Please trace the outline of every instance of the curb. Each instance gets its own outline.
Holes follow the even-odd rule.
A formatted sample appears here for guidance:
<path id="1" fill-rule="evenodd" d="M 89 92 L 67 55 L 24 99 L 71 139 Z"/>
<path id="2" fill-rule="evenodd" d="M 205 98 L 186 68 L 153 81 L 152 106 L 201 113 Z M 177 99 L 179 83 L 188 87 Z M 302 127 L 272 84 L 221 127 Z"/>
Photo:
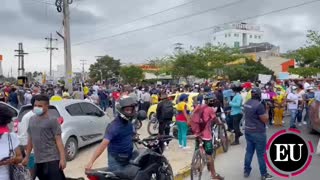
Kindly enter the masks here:
<path id="1" fill-rule="evenodd" d="M 184 168 L 179 170 L 178 173 L 174 176 L 174 180 L 182 180 L 190 176 L 191 170 L 191 166 L 189 165 Z M 234 141 L 234 135 L 235 134 L 227 132 L 229 133 L 228 134 L 229 144 Z M 220 154 L 224 153 L 222 147 L 218 148 L 216 152 L 216 156 L 220 155 Z"/>

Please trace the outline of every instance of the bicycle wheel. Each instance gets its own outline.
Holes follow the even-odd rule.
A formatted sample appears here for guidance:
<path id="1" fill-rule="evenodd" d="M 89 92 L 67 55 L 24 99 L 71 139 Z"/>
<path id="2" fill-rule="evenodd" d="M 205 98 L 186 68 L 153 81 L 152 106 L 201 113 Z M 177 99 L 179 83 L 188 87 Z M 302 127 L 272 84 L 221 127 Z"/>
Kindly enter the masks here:
<path id="1" fill-rule="evenodd" d="M 229 143 L 227 132 L 225 127 L 224 124 L 223 125 L 219 125 L 219 130 L 218 137 L 220 140 L 220 142 L 224 152 L 227 152 L 228 151 Z"/>
<path id="2" fill-rule="evenodd" d="M 204 159 L 203 159 L 201 154 L 200 149 L 199 149 L 195 151 L 192 159 L 191 168 L 191 180 L 201 180 L 202 174 L 203 169 L 205 164 Z"/>
<path id="3" fill-rule="evenodd" d="M 155 119 L 150 120 L 148 123 L 147 129 L 150 136 L 151 135 L 157 135 L 159 132 L 159 124 L 158 120 L 154 118 Z"/>

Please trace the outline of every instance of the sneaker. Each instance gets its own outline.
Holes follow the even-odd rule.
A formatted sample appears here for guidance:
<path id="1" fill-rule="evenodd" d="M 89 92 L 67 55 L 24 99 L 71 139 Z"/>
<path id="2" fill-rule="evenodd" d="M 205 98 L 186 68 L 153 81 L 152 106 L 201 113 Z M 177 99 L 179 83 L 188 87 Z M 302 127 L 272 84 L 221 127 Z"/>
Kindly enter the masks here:
<path id="1" fill-rule="evenodd" d="M 298 126 L 302 126 L 302 123 L 299 123 Z"/>
<path id="2" fill-rule="evenodd" d="M 244 172 L 243 176 L 245 177 L 243 178 L 247 178 L 251 175 L 247 172 Z"/>
<path id="3" fill-rule="evenodd" d="M 188 146 L 184 147 L 181 149 L 186 150 L 191 148 Z"/>
<path id="4" fill-rule="evenodd" d="M 308 123 L 305 121 L 303 121 L 303 124 L 306 125 Z"/>
<path id="5" fill-rule="evenodd" d="M 261 180 L 272 180 L 273 178 L 273 176 L 267 173 L 267 174 L 261 177 Z"/>

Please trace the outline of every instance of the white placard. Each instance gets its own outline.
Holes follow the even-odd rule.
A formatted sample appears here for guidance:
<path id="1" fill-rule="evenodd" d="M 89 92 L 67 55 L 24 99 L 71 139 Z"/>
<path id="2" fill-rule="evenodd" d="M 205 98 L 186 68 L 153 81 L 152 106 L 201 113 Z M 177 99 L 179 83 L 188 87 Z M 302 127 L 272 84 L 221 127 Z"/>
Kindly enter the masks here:
<path id="1" fill-rule="evenodd" d="M 271 75 L 259 74 L 258 79 L 262 82 L 260 83 L 264 84 L 268 83 L 271 79 Z"/>

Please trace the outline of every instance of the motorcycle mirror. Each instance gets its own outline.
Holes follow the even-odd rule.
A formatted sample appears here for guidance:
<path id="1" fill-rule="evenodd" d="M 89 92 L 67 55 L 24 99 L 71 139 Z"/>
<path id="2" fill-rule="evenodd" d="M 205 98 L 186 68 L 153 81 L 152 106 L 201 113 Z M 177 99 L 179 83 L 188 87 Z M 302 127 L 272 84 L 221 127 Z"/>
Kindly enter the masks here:
<path id="1" fill-rule="evenodd" d="M 147 115 L 146 111 L 142 110 L 140 110 L 139 112 L 138 110 L 137 119 L 141 121 L 142 121 L 146 119 L 147 119 Z"/>

